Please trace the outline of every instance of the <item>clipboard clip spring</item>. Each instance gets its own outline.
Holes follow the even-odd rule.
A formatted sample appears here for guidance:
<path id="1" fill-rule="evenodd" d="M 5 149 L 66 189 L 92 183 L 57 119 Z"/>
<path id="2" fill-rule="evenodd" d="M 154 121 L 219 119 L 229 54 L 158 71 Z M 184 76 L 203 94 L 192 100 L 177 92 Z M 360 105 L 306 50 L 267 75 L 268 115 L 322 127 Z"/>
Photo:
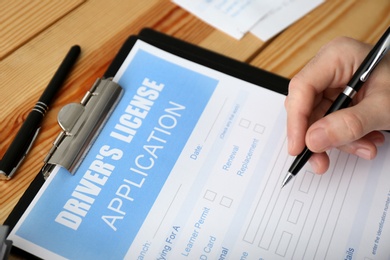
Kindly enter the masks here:
<path id="1" fill-rule="evenodd" d="M 100 132 L 102 127 L 116 106 L 122 95 L 123 89 L 116 83 L 109 79 L 97 79 L 91 88 L 84 96 L 80 103 L 72 103 L 65 106 L 59 111 L 57 119 L 62 130 L 53 143 L 53 146 L 44 160 L 44 165 L 41 171 L 45 179 L 49 176 L 55 165 L 59 165 L 65 168 L 73 175 L 97 136 Z"/>

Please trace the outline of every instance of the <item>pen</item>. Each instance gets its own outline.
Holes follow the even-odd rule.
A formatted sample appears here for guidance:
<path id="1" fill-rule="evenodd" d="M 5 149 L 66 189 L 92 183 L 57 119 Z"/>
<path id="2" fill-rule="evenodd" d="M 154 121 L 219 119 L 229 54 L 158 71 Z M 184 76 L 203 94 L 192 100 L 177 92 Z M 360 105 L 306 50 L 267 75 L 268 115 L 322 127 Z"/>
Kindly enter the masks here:
<path id="1" fill-rule="evenodd" d="M 357 92 L 362 86 L 377 65 L 385 55 L 390 48 L 390 26 L 369 53 L 355 73 L 345 88 L 343 92 L 339 94 L 339 95 L 325 114 L 325 116 L 333 112 L 347 107 Z M 306 163 L 309 159 L 313 153 L 306 146 L 303 151 L 296 157 L 288 171 L 288 172 L 283 181 L 282 186 L 283 187 L 297 174 Z"/>
<path id="2" fill-rule="evenodd" d="M 54 97 L 62 85 L 70 71 L 80 53 L 80 47 L 75 44 L 69 51 L 46 88 L 36 104 L 30 112 L 0 162 L 0 179 L 7 180 L 11 178 L 27 154 L 37 136 L 40 129 L 40 124 Z"/>

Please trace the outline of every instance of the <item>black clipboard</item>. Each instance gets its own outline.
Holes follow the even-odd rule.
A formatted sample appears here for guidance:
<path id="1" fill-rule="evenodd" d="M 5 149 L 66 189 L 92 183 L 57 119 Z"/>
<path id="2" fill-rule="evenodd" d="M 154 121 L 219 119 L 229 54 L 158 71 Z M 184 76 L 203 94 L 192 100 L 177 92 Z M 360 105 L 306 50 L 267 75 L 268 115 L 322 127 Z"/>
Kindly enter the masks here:
<path id="1" fill-rule="evenodd" d="M 111 63 L 104 74 L 102 78 L 109 78 L 114 76 L 137 40 L 142 40 L 161 49 L 186 59 L 243 80 L 279 93 L 287 96 L 289 80 L 277 75 L 222 55 L 161 33 L 149 28 L 145 28 L 137 35 L 130 36 L 124 43 Z M 44 183 L 45 179 L 41 171 L 39 172 L 20 199 L 4 223 L 9 227 L 9 232 L 14 227 Z M 35 257 L 17 247 L 12 247 L 12 253 L 22 256 Z"/>

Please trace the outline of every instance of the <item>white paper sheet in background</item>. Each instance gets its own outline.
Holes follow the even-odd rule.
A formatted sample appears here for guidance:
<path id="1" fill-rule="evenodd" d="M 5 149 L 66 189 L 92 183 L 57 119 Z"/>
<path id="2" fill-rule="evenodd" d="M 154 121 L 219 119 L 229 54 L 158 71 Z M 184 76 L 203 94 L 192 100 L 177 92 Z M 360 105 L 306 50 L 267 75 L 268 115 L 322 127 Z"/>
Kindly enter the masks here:
<path id="1" fill-rule="evenodd" d="M 325 1 L 321 0 L 286 0 L 282 2 L 280 6 L 273 10 L 259 21 L 250 31 L 253 34 L 262 40 L 266 41 L 273 37 L 311 11 Z"/>
<path id="2" fill-rule="evenodd" d="M 237 39 L 240 39 L 249 31 L 264 41 L 268 40 L 325 1 L 322 0 L 174 0 L 172 1 L 198 17 L 207 23 Z"/>
<path id="3" fill-rule="evenodd" d="M 237 39 L 241 39 L 258 21 L 272 10 L 274 6 L 273 0 L 172 0 L 174 2 L 209 24 Z"/>

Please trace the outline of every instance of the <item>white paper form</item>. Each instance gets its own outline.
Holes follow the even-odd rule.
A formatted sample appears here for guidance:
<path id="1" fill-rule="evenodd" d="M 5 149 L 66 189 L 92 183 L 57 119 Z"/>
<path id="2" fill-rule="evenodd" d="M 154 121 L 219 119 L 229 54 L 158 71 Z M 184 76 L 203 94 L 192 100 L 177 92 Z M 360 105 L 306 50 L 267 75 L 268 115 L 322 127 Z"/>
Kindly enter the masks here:
<path id="1" fill-rule="evenodd" d="M 200 18 L 207 23 L 224 32 L 237 39 L 241 38 L 265 15 L 274 8 L 273 0 L 172 0 L 174 2 Z"/>
<path id="2" fill-rule="evenodd" d="M 240 39 L 249 31 L 265 42 L 325 1 L 323 0 L 233 0 L 172 0 L 174 2 L 200 18 L 207 23 L 237 39 Z"/>
<path id="3" fill-rule="evenodd" d="M 274 36 L 282 31 L 318 6 L 325 1 L 322 0 L 278 0 L 279 3 L 276 7 L 265 16 L 258 21 L 255 26 L 251 28 L 250 32 L 262 40 L 267 41 Z"/>
<path id="4" fill-rule="evenodd" d="M 322 176 L 314 175 L 307 165 L 290 184 L 281 189 L 282 181 L 293 159 L 287 153 L 285 126 L 284 96 L 274 92 L 182 59 L 139 41 L 132 50 L 116 78 L 125 88 L 125 94 L 75 175 L 71 176 L 62 167 L 53 173 L 10 235 L 15 245 L 44 258 L 57 257 L 91 259 L 123 258 L 130 259 L 390 259 L 390 228 L 388 214 L 390 199 L 390 142 L 390 135 L 386 133 L 386 143 L 381 147 L 375 160 L 369 162 L 333 149 L 330 153 L 331 161 L 330 171 Z M 133 141 L 125 145 L 108 137 L 119 122 L 125 110 L 144 115 L 140 107 L 129 108 L 134 93 L 146 94 L 145 84 L 161 92 L 145 118 Z M 101 160 L 108 165 L 103 172 L 93 171 Z M 158 94 L 149 88 L 148 94 Z M 136 139 L 145 134 L 146 138 Z M 147 74 L 149 81 L 143 80 Z"/>

